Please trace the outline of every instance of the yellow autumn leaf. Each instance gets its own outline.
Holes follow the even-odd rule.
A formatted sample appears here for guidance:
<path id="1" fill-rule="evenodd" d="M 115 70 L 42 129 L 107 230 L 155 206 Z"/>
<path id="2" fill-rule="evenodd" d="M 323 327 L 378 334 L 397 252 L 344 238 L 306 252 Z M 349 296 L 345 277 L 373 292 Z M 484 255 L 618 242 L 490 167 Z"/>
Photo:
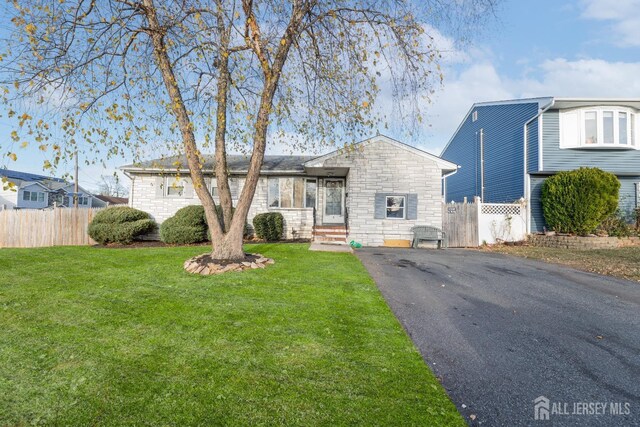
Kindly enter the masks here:
<path id="1" fill-rule="evenodd" d="M 17 161 L 17 155 L 14 153 L 9 153 L 8 156 L 11 160 L 16 161 Z"/>
<path id="2" fill-rule="evenodd" d="M 369 106 L 369 102 L 368 101 L 364 101 L 362 104 L 363 107 L 366 108 Z"/>
<path id="3" fill-rule="evenodd" d="M 27 141 L 23 141 L 20 146 L 22 148 L 26 148 L 28 146 L 28 142 Z"/>
<path id="4" fill-rule="evenodd" d="M 32 35 L 36 33 L 37 27 L 32 23 L 29 24 L 25 26 L 25 30 L 28 34 Z"/>

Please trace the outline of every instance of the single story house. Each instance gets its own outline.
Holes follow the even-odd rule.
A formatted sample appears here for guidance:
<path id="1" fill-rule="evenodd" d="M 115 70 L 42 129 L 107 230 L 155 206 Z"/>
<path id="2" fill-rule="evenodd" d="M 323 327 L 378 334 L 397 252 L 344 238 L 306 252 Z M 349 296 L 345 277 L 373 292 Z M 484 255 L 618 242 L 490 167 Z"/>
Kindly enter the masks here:
<path id="1" fill-rule="evenodd" d="M 542 184 L 546 178 L 559 172 L 585 167 L 596 167 L 615 174 L 621 182 L 619 208 L 630 220 L 640 201 L 640 139 L 637 131 L 640 118 L 640 99 L 569 98 L 544 97 L 538 98 L 476 103 L 471 108 L 442 152 L 441 157 L 461 166 L 460 172 L 445 179 L 445 201 L 473 200 L 476 195 L 488 203 L 511 203 L 522 198 L 528 202 L 527 232 L 542 232 L 545 226 L 540 198 Z"/>
<path id="2" fill-rule="evenodd" d="M 6 169 L 0 169 L 0 210 L 9 209 L 42 209 L 54 207 L 73 207 L 74 184 L 58 178 Z M 83 188 L 79 186 L 78 203 L 79 208 L 104 207 L 108 204 L 100 200 Z"/>
<path id="3" fill-rule="evenodd" d="M 286 239 L 300 238 L 346 242 L 353 240 L 368 246 L 380 246 L 391 240 L 408 240 L 412 239 L 411 226 L 418 225 L 442 226 L 442 176 L 457 171 L 457 165 L 426 152 L 384 136 L 380 135 L 322 156 L 265 156 L 260 178 L 248 217 L 249 225 L 255 215 L 264 212 L 280 212 L 284 216 Z M 187 173 L 177 174 L 176 164 L 186 165 L 186 159 L 174 157 L 125 166 L 121 168 L 131 180 L 129 206 L 148 212 L 160 223 L 171 216 L 179 209 L 187 205 L 200 204 Z M 232 198 L 236 201 L 242 190 L 249 162 L 248 156 L 230 155 L 228 161 Z M 203 168 L 207 184 L 216 200 L 217 190 L 214 175 L 213 156 L 206 156 Z"/>

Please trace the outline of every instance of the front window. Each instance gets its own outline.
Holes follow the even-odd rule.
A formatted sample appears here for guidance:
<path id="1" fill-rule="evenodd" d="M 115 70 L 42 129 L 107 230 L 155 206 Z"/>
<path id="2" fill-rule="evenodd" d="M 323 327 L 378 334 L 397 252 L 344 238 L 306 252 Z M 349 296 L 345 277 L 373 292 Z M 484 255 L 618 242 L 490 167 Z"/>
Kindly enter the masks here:
<path id="1" fill-rule="evenodd" d="M 25 191 L 27 190 L 23 191 L 23 201 L 40 202 L 44 202 L 45 192 Z"/>
<path id="2" fill-rule="evenodd" d="M 391 219 L 405 219 L 405 196 L 386 196 L 386 218 Z"/>
<path id="3" fill-rule="evenodd" d="M 182 181 L 173 179 L 168 179 L 166 185 L 166 196 L 182 197 L 184 193 L 184 186 Z"/>
<path id="4" fill-rule="evenodd" d="M 585 132 L 585 144 L 597 144 L 598 140 L 598 135 L 597 116 L 596 112 L 586 112 L 584 120 Z"/>
<path id="5" fill-rule="evenodd" d="M 623 107 L 607 106 L 609 107 L 592 107 L 563 111 L 560 116 L 561 141 L 559 145 L 563 148 L 578 148 L 582 147 L 599 148 L 640 148 L 640 144 L 636 144 L 635 137 L 636 115 L 635 110 Z"/>
<path id="6" fill-rule="evenodd" d="M 313 208 L 316 206 L 316 202 L 317 182 L 315 179 L 307 179 L 305 183 L 305 208 Z"/>
<path id="7" fill-rule="evenodd" d="M 317 184 L 315 179 L 309 179 L 294 177 L 270 177 L 268 180 L 268 207 L 273 208 L 310 208 L 315 207 L 316 199 L 316 192 Z"/>

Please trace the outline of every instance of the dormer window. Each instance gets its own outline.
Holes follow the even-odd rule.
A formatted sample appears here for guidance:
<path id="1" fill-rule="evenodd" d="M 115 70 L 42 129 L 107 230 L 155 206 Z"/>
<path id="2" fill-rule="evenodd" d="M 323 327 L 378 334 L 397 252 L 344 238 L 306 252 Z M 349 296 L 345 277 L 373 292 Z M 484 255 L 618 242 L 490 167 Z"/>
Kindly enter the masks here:
<path id="1" fill-rule="evenodd" d="M 581 148 L 640 149 L 639 145 L 635 139 L 635 123 L 637 119 L 635 111 L 624 107 L 602 106 L 604 107 L 590 107 L 565 111 L 560 112 L 560 131 L 561 139 L 560 148 Z"/>

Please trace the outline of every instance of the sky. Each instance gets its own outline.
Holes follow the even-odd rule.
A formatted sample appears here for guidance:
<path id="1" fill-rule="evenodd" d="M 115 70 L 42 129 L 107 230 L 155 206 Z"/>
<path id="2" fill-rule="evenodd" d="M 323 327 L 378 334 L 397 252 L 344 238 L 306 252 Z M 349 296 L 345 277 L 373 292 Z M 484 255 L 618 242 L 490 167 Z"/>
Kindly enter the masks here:
<path id="1" fill-rule="evenodd" d="M 443 54 L 444 81 L 432 98 L 431 104 L 426 107 L 425 128 L 419 137 L 411 138 L 394 129 L 383 132 L 400 140 L 435 154 L 439 154 L 473 103 L 478 102 L 541 96 L 576 97 L 640 97 L 640 0 L 554 0 L 510 0 L 502 3 L 497 9 L 495 18 L 467 44 L 458 47 L 444 34 L 431 30 L 432 35 Z M 99 183 L 99 176 L 112 174 L 118 166 L 129 163 L 126 159 L 115 159 L 106 170 L 98 166 L 80 166 L 80 186 L 94 190 Z M 18 161 L 10 164 L 10 168 L 35 173 L 42 173 L 43 154 L 32 148 L 19 151 Z M 268 152 L 274 154 L 288 153 L 286 148 L 273 144 Z M 11 129 L 0 124 L 0 138 L 8 139 Z M 57 176 L 72 171 L 72 165 L 58 167 Z"/>

